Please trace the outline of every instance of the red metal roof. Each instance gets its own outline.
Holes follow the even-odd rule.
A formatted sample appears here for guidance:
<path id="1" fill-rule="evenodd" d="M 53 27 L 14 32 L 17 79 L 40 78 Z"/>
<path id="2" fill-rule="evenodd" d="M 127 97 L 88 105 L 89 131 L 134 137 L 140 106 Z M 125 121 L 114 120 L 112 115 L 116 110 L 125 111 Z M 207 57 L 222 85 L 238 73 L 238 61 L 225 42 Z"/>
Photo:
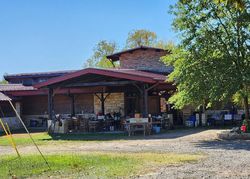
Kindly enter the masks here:
<path id="1" fill-rule="evenodd" d="M 12 99 L 10 98 L 4 94 L 0 92 L 0 101 L 8 101 Z"/>
<path id="2" fill-rule="evenodd" d="M 121 69 L 117 68 L 119 69 L 108 69 L 109 71 L 113 71 L 121 73 L 135 75 L 144 77 L 148 77 L 154 79 L 158 81 L 164 81 L 166 80 L 166 76 L 164 75 L 159 74 L 155 73 L 148 72 L 142 71 L 131 69 Z"/>
<path id="3" fill-rule="evenodd" d="M 63 71 L 56 71 L 46 72 L 42 72 L 26 73 L 12 74 L 4 75 L 4 78 L 7 80 L 11 78 L 17 78 L 32 77 L 53 77 L 60 76 L 70 73 L 72 73 L 78 70 L 65 70 Z"/>
<path id="4" fill-rule="evenodd" d="M 22 91 L 33 90 L 37 90 L 32 86 L 25 86 L 21 84 L 0 84 L 0 91 L 4 92 L 13 91 Z"/>
<path id="5" fill-rule="evenodd" d="M 39 83 L 33 86 L 36 88 L 40 88 L 48 86 L 65 81 L 71 79 L 75 78 L 88 74 L 94 74 L 106 76 L 110 77 L 121 78 L 130 80 L 143 82 L 148 83 L 155 83 L 159 82 L 164 83 L 166 79 L 166 76 L 164 75 L 157 74 L 148 72 L 140 71 L 132 69 L 103 69 L 91 68 L 88 68 L 81 70 L 68 74 L 64 75 L 59 77 L 53 78 L 47 81 Z"/>
<path id="6" fill-rule="evenodd" d="M 170 52 L 167 50 L 165 50 L 161 48 L 152 47 L 144 46 L 140 46 L 138 47 L 137 47 L 126 50 L 112 54 L 107 56 L 107 58 L 112 60 L 113 61 L 118 61 L 120 56 L 121 55 L 126 53 L 130 53 L 137 50 L 155 50 L 161 52 L 166 52 L 166 54 Z"/>

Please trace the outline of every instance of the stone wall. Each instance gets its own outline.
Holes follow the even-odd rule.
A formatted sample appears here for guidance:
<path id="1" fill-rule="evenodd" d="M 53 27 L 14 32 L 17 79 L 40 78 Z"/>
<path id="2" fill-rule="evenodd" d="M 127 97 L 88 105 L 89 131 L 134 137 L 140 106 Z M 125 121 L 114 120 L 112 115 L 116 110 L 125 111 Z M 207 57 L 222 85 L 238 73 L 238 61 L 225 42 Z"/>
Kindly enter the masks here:
<path id="1" fill-rule="evenodd" d="M 161 61 L 161 57 L 166 55 L 166 52 L 161 52 L 153 50 L 137 50 L 132 53 L 126 53 L 121 55 L 120 58 L 120 64 L 121 68 L 124 68 L 142 70 L 155 71 L 169 73 L 172 69 L 172 67 L 168 67 Z"/>
<path id="2" fill-rule="evenodd" d="M 122 115 L 124 115 L 124 93 L 111 93 L 107 98 L 105 102 L 105 113 L 119 112 L 120 107 L 121 109 Z M 101 112 L 101 103 L 98 97 L 94 96 L 94 110 L 95 114 Z M 106 93 L 105 96 L 107 95 Z"/>

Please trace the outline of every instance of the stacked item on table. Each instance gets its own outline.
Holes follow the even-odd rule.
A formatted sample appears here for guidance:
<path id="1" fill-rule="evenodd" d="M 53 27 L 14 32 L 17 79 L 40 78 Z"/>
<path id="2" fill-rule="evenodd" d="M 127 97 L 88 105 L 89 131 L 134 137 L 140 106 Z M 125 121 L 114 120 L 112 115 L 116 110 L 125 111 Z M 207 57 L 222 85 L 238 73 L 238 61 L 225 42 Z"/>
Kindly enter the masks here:
<path id="1" fill-rule="evenodd" d="M 80 131 L 83 132 L 88 132 L 88 120 L 89 122 L 88 118 L 84 118 L 80 117 Z"/>

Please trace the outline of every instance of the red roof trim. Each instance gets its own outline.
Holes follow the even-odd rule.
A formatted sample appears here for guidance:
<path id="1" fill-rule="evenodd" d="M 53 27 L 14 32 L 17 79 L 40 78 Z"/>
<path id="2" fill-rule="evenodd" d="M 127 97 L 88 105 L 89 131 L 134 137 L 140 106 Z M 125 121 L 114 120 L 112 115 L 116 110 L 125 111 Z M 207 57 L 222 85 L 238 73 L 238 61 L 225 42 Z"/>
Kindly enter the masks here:
<path id="1" fill-rule="evenodd" d="M 94 74 L 107 76 L 111 77 L 122 78 L 130 80 L 139 81 L 149 83 L 155 83 L 159 81 L 163 81 L 164 80 L 160 80 L 153 77 L 155 74 L 151 73 L 146 73 L 149 74 L 147 75 L 152 74 L 152 77 L 144 75 L 142 75 L 134 73 L 132 74 L 126 73 L 126 71 L 113 70 L 103 69 L 88 68 L 86 69 L 80 70 L 73 73 L 72 73 L 62 76 L 50 79 L 50 80 L 36 84 L 36 85 L 33 86 L 36 88 L 40 88 L 52 85 L 60 82 L 74 78 L 87 74 Z M 144 73 L 146 72 L 141 72 Z"/>
<path id="2" fill-rule="evenodd" d="M 0 91 L 4 92 L 11 91 L 23 91 L 30 90 L 28 91 L 33 90 L 37 90 L 32 86 L 25 86 L 21 84 L 0 84 Z"/>
<path id="3" fill-rule="evenodd" d="M 95 87 L 91 87 L 87 88 L 74 88 L 68 89 L 62 88 L 64 89 L 58 89 L 53 92 L 56 94 L 66 94 L 71 93 L 78 94 L 87 93 L 100 92 L 104 89 L 96 87 Z M 40 90 L 32 91 L 11 91 L 7 93 L 8 95 L 15 96 L 31 96 L 42 95 L 46 95 L 48 94 L 48 90 L 46 89 L 38 89 Z M 0 93 L 1 95 L 1 91 Z"/>

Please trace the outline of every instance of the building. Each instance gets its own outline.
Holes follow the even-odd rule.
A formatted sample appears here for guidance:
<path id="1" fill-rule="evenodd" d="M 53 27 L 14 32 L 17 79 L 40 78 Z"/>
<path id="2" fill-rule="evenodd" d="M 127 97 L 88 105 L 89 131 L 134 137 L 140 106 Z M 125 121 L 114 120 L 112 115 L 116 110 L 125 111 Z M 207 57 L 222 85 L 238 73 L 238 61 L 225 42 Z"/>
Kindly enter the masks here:
<path id="1" fill-rule="evenodd" d="M 5 85 L 0 85 L 0 104 L 2 117 L 15 117 L 6 100 L 10 98 L 15 104 L 17 110 L 23 118 L 28 126 L 32 124 L 30 121 L 35 119 L 43 121 L 48 119 L 53 119 L 56 114 L 60 114 L 73 116 L 80 114 L 90 115 L 101 113 L 103 114 L 115 112 L 119 112 L 124 116 L 132 116 L 136 113 L 140 113 L 144 116 L 151 114 L 156 115 L 168 111 L 174 113 L 176 124 L 181 124 L 180 117 L 177 116 L 178 112 L 171 109 L 166 106 L 165 100 L 169 97 L 171 92 L 175 90 L 175 86 L 170 83 L 166 82 L 167 75 L 172 71 L 172 67 L 168 67 L 159 59 L 170 52 L 159 48 L 142 46 L 106 56 L 112 62 L 119 61 L 121 67 L 114 69 L 108 69 L 88 68 L 80 70 L 38 73 L 28 73 L 9 75 L 3 77 L 10 83 Z M 41 126 L 44 126 L 43 122 L 41 122 Z"/>

